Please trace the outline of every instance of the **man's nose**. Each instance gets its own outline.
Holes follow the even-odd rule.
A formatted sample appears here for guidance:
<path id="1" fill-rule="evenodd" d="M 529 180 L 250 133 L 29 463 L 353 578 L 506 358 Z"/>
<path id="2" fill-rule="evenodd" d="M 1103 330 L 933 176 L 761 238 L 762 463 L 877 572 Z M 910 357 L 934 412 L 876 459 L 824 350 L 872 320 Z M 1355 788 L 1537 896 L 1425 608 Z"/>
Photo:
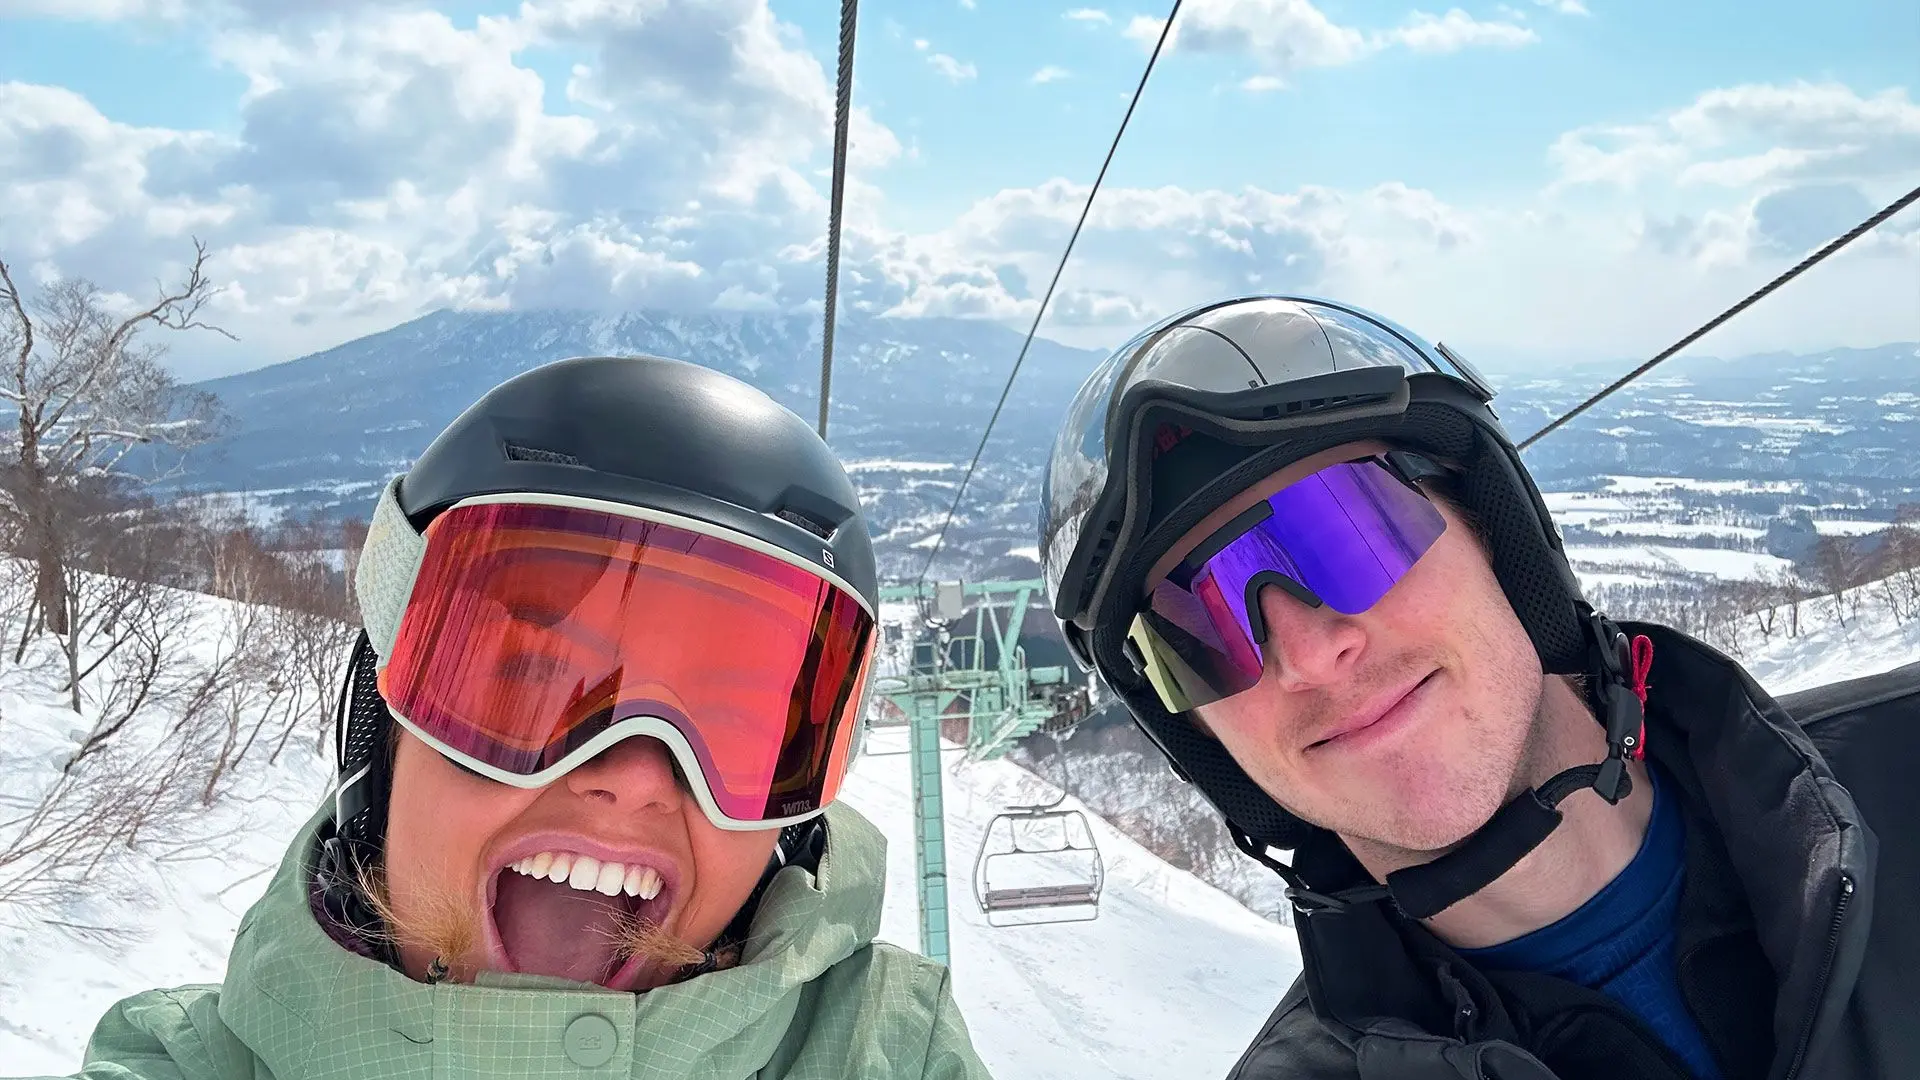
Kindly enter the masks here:
<path id="1" fill-rule="evenodd" d="M 1269 661 L 1275 666 L 1280 687 L 1294 691 L 1326 686 L 1352 677 L 1368 647 L 1368 631 L 1359 620 L 1324 605 L 1314 607 L 1275 585 L 1260 590 L 1259 603 L 1267 633 L 1264 650 Z"/>

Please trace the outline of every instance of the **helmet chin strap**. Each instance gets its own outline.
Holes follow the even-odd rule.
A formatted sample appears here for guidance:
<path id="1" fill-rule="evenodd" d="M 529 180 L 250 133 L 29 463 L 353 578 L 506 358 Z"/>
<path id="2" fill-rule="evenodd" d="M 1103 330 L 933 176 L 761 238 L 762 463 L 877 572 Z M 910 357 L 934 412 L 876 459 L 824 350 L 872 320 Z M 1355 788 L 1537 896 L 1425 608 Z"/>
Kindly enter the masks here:
<path id="1" fill-rule="evenodd" d="M 1310 890 L 1296 872 L 1266 853 L 1265 847 L 1236 828 L 1231 830 L 1237 846 L 1288 880 L 1287 894 L 1302 914 L 1336 913 L 1362 903 L 1389 901 L 1406 917 L 1418 920 L 1432 917 L 1492 884 L 1542 843 L 1564 819 L 1557 805 L 1574 792 L 1591 788 L 1611 805 L 1626 797 L 1633 787 L 1626 760 L 1644 758 L 1645 681 L 1651 662 L 1652 642 L 1643 636 L 1630 640 L 1613 622 L 1588 609 L 1582 618 L 1594 667 L 1589 673 L 1587 700 L 1606 733 L 1607 755 L 1602 762 L 1571 767 L 1514 798 L 1454 850 L 1429 862 L 1388 873 L 1385 884 L 1365 886 L 1328 894 Z"/>

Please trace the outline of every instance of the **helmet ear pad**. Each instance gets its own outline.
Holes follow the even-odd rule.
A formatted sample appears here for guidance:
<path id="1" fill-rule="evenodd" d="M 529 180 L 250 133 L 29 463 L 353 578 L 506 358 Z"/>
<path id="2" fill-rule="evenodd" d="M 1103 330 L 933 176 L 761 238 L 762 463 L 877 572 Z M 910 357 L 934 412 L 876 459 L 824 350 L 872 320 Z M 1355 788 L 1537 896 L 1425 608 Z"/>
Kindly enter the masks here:
<path id="1" fill-rule="evenodd" d="M 1470 408 L 1458 400 L 1413 400 L 1399 416 L 1335 421 L 1274 444 L 1260 445 L 1258 436 L 1207 426 L 1203 418 L 1183 416 L 1175 422 L 1195 427 L 1200 435 L 1234 447 L 1238 461 L 1196 489 L 1155 483 L 1149 446 L 1138 447 L 1132 496 L 1147 501 L 1183 490 L 1193 493 L 1171 507 L 1144 505 L 1137 509 L 1145 535 L 1118 569 L 1092 621 L 1091 648 L 1095 668 L 1127 705 L 1139 726 L 1222 815 L 1254 839 L 1282 849 L 1296 848 L 1314 829 L 1284 809 L 1235 762 L 1222 745 L 1182 714 L 1169 714 L 1123 650 L 1126 634 L 1150 568 L 1177 540 L 1234 495 L 1296 460 L 1345 443 L 1372 439 L 1435 456 L 1461 468 L 1455 487 L 1461 511 L 1477 522 L 1495 577 L 1541 658 L 1543 673 L 1584 673 L 1589 666 L 1580 622 L 1585 604 L 1541 496 L 1496 421 L 1482 403 L 1469 400 Z M 1224 462 L 1215 449 L 1204 450 L 1213 468 Z"/>

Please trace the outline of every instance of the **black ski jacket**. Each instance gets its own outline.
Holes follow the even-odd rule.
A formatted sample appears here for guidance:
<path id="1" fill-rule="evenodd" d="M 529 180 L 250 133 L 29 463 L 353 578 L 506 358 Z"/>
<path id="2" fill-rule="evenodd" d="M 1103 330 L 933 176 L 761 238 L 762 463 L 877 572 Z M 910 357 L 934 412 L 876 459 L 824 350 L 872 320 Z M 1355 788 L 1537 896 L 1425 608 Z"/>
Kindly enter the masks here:
<path id="1" fill-rule="evenodd" d="M 1772 699 L 1735 662 L 1667 627 L 1621 622 L 1627 634 L 1646 633 L 1655 644 L 1647 713 L 1647 752 L 1675 778 L 1688 823 L 1687 863 L 1676 945 L 1680 989 L 1728 1080 L 1906 1080 L 1920 1076 L 1920 745 L 1920 665 Z M 1689 1075 L 1681 1062 L 1638 1017 L 1598 991 L 1536 973 L 1482 972 L 1388 904 L 1368 903 L 1343 911 L 1296 916 L 1304 971 L 1230 1075 L 1231 1080 L 1681 1080 Z M 1327 835 L 1294 853 L 1294 863 L 1320 891 L 1371 883 L 1341 843 Z"/>

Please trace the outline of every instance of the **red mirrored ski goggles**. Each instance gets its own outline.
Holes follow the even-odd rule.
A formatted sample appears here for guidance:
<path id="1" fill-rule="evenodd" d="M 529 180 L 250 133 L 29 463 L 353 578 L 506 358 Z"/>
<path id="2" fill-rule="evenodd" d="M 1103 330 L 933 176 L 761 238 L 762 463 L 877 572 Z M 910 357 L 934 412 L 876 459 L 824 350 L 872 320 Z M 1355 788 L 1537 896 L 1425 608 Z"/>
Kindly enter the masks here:
<path id="1" fill-rule="evenodd" d="M 875 619 L 858 591 L 829 572 L 777 547 L 691 519 L 619 504 L 565 496 L 510 494 L 467 499 L 435 517 L 420 536 L 407 525 L 388 489 L 386 531 L 417 538 L 411 580 L 377 682 L 395 718 L 444 755 L 478 774 L 522 788 L 543 787 L 622 739 L 645 734 L 666 744 L 706 815 L 719 827 L 738 830 L 774 828 L 816 815 L 837 796 L 865 713 Z"/>

